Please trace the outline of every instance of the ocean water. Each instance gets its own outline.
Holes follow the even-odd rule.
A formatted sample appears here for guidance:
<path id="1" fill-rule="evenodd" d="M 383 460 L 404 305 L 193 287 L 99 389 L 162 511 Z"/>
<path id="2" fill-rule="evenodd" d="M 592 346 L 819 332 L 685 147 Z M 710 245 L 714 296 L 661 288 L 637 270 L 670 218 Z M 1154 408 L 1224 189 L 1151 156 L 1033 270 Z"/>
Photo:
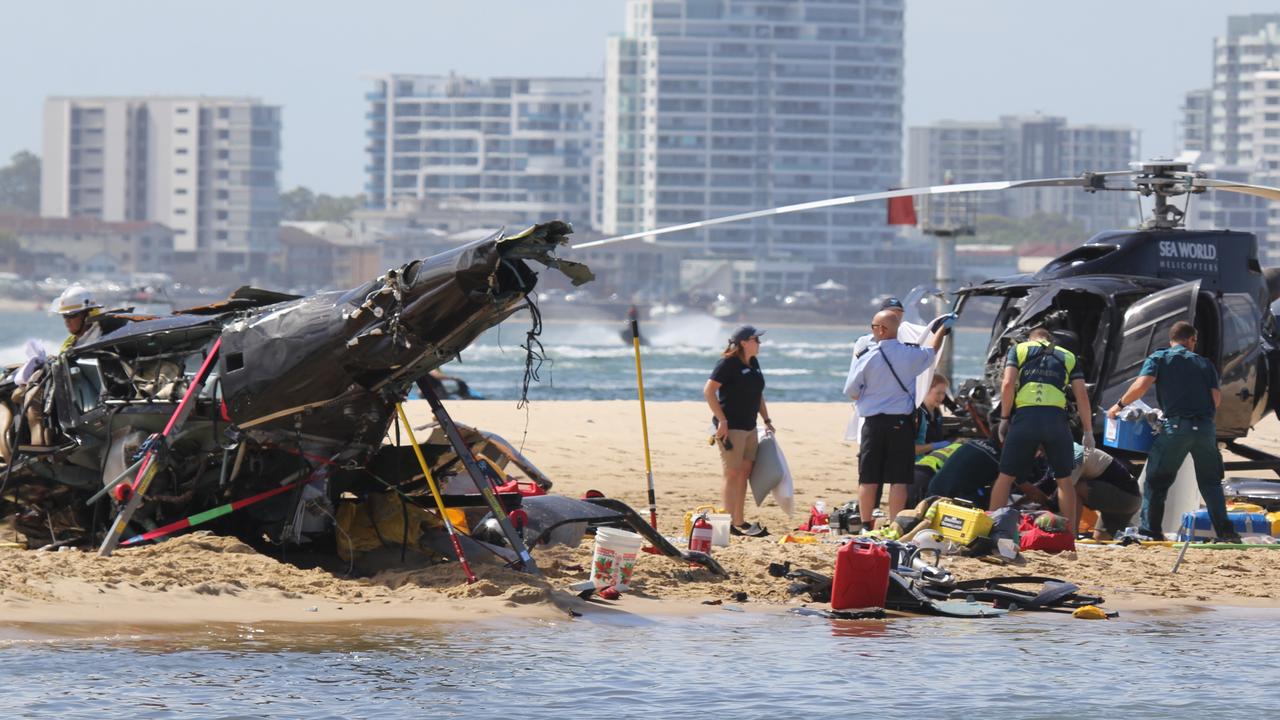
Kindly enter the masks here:
<path id="1" fill-rule="evenodd" d="M 1026 613 L 986 620 L 903 618 L 881 621 L 836 621 L 782 614 L 713 613 L 702 617 L 645 619 L 620 614 L 595 620 L 493 621 L 482 624 L 211 625 L 182 629 L 108 628 L 86 636 L 84 627 L 0 629 L 0 707 L 10 717 L 145 718 L 307 717 L 312 718 L 486 717 L 523 719 L 676 717 L 769 718 L 881 717 L 1126 718 L 1274 717 L 1280 694 L 1269 649 L 1280 643 L 1280 611 L 1222 610 L 1172 614 L 1123 613 L 1119 619 L 1093 622 Z"/>
<path id="2" fill-rule="evenodd" d="M 529 398 L 539 400 L 634 399 L 637 393 L 634 354 L 629 337 L 623 340 L 624 323 L 613 321 L 557 322 L 549 310 L 540 340 L 544 358 L 538 370 L 539 380 L 530 386 Z M 842 392 L 854 341 L 862 331 L 844 327 L 776 327 L 766 327 L 760 358 L 767 382 L 766 397 L 774 401 L 845 402 Z M 649 345 L 643 347 L 641 356 L 646 398 L 653 401 L 701 400 L 703 386 L 733 328 L 707 315 L 695 315 L 642 324 L 641 330 Z M 519 314 L 491 330 L 442 370 L 465 380 L 471 389 L 489 399 L 515 400 L 520 395 L 526 355 L 522 348 L 529 325 L 527 315 Z M 55 350 L 66 336 L 59 318 L 46 312 L 0 312 L 0 363 L 22 362 L 24 341 L 33 338 L 43 341 L 47 349 Z M 986 328 L 960 328 L 955 359 L 957 378 L 972 377 L 979 371 L 988 336 Z"/>

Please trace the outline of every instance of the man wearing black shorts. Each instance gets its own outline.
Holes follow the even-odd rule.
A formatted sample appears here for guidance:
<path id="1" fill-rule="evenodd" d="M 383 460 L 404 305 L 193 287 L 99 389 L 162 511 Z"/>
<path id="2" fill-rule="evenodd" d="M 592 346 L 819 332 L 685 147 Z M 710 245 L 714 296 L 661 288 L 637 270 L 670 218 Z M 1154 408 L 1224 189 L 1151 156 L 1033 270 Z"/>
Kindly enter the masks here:
<path id="1" fill-rule="evenodd" d="M 914 414 L 917 406 L 914 379 L 931 366 L 949 326 L 945 322 L 929 337 L 925 348 L 897 341 L 900 314 L 882 309 L 874 318 L 871 327 L 877 346 L 853 360 L 844 390 L 845 394 L 855 401 L 859 415 L 865 419 L 859 446 L 859 508 L 863 525 L 870 528 L 881 484 L 890 484 L 890 520 L 904 509 L 913 475 L 915 440 Z"/>
<path id="2" fill-rule="evenodd" d="M 1006 506 L 1015 478 L 1028 475 L 1032 470 L 1037 450 L 1042 448 L 1056 480 L 1059 505 L 1074 535 L 1078 520 L 1077 496 L 1072 478 L 1074 453 L 1066 393 L 1069 387 L 1073 391 L 1083 430 L 1082 444 L 1087 448 L 1094 448 L 1091 408 L 1082 372 L 1073 353 L 1055 344 L 1052 333 L 1044 326 L 1032 329 L 1028 340 L 1010 348 L 1004 373 L 1001 392 L 1001 416 L 997 432 L 1002 442 L 1000 472 L 992 488 L 989 509 L 994 510 Z"/>

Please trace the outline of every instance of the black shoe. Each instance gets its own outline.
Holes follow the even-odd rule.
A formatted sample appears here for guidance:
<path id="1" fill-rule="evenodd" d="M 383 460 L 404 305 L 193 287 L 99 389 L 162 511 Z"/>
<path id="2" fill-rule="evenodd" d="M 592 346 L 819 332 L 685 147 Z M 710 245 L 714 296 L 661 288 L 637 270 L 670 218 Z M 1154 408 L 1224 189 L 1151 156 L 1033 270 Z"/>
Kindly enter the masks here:
<path id="1" fill-rule="evenodd" d="M 1225 533 L 1220 533 L 1215 540 L 1216 543 L 1225 544 L 1242 544 L 1243 540 L 1238 534 L 1233 531 Z"/>
<path id="2" fill-rule="evenodd" d="M 764 537 L 768 535 L 768 531 L 756 523 L 746 523 L 742 525 L 731 525 L 730 530 L 731 535 L 751 537 Z"/>

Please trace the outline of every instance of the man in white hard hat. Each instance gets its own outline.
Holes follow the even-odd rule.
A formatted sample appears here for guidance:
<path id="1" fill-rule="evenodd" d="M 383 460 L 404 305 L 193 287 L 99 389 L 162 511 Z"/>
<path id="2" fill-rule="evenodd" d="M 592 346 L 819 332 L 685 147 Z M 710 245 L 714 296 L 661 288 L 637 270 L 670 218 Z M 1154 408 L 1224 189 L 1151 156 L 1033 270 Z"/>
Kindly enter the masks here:
<path id="1" fill-rule="evenodd" d="M 53 304 L 51 311 L 62 315 L 69 336 L 61 346 L 61 351 L 66 352 L 82 340 L 89 339 L 100 335 L 100 327 L 90 319 L 100 313 L 102 306 L 94 300 L 90 292 L 81 286 L 74 285 L 67 288 Z"/>

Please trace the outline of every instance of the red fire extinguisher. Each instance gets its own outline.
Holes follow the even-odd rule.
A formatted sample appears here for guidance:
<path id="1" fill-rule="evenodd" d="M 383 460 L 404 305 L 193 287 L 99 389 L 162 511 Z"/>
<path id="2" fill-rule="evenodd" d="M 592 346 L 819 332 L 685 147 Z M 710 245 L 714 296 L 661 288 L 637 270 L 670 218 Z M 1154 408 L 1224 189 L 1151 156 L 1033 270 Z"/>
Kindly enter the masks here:
<path id="1" fill-rule="evenodd" d="M 689 541 L 689 549 L 692 551 L 702 552 L 709 555 L 711 552 L 713 533 L 712 526 L 707 517 L 706 513 L 698 515 L 692 524 Z"/>

